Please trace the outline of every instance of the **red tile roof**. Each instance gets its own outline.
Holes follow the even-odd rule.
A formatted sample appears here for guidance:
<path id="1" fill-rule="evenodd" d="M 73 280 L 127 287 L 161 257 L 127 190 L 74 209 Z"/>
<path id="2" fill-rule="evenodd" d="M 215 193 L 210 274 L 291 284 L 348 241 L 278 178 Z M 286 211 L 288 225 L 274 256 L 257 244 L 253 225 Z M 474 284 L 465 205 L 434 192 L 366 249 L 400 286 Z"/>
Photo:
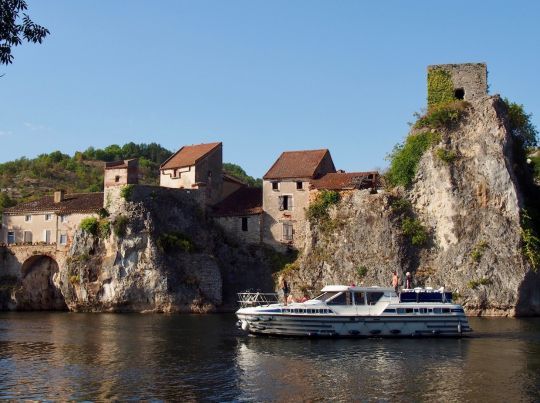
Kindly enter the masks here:
<path id="1" fill-rule="evenodd" d="M 40 199 L 34 201 L 22 203 L 10 208 L 4 210 L 4 214 L 16 215 L 36 213 L 53 213 L 60 214 L 83 213 L 93 213 L 98 211 L 103 207 L 104 195 L 100 191 L 99 193 L 88 193 L 68 194 L 64 196 L 64 200 L 58 203 L 54 203 L 54 196 L 46 196 Z"/>
<path id="2" fill-rule="evenodd" d="M 160 169 L 169 169 L 180 168 L 194 165 L 201 159 L 207 155 L 222 144 L 221 142 L 213 142 L 215 143 L 201 144 L 188 146 L 184 146 L 170 157 L 161 165 Z"/>
<path id="3" fill-rule="evenodd" d="M 329 153 L 328 149 L 322 149 L 319 150 L 289 151 L 283 152 L 266 174 L 263 177 L 263 179 L 275 179 L 298 178 L 313 178 L 317 169 L 325 156 Z"/>
<path id="4" fill-rule="evenodd" d="M 364 189 L 369 188 L 376 188 L 379 183 L 379 176 L 378 172 L 355 172 L 349 173 L 338 172 L 334 173 L 328 173 L 318 179 L 313 180 L 311 183 L 312 188 L 316 189 L 337 190 Z"/>
<path id="5" fill-rule="evenodd" d="M 231 216 L 242 216 L 258 214 L 262 213 L 262 189 L 258 188 L 242 187 L 219 203 L 214 206 L 213 215 L 218 217 Z"/>
<path id="6" fill-rule="evenodd" d="M 123 160 L 108 162 L 105 163 L 105 169 L 114 169 L 127 168 L 130 166 L 138 165 L 138 159 L 134 158 L 133 159 Z"/>

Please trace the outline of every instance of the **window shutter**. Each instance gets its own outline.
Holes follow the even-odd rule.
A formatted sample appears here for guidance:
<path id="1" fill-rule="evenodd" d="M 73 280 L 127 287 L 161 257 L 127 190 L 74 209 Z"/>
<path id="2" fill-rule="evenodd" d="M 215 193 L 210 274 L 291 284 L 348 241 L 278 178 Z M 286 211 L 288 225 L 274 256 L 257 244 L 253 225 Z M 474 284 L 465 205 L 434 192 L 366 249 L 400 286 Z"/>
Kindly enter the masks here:
<path id="1" fill-rule="evenodd" d="M 284 198 L 283 196 L 279 196 L 278 201 L 279 199 L 279 210 L 282 211 L 284 210 Z"/>
<path id="2" fill-rule="evenodd" d="M 294 206 L 293 200 L 293 196 L 289 196 L 289 210 L 292 210 Z"/>

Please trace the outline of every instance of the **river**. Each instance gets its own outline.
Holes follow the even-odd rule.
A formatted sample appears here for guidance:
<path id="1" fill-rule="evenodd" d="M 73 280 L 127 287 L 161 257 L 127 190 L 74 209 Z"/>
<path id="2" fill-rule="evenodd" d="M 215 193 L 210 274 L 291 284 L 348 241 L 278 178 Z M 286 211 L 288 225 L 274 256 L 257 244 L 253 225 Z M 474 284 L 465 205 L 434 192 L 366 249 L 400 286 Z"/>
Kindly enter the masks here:
<path id="1" fill-rule="evenodd" d="M 236 329 L 234 316 L 228 314 L 200 315 L 34 313 L 0 313 L 0 399 L 103 400 L 149 399 L 195 401 L 349 401 L 353 400 L 418 401 L 540 401 L 540 319 L 489 319 L 471 318 L 474 336 L 462 339 L 286 339 L 247 336 Z"/>

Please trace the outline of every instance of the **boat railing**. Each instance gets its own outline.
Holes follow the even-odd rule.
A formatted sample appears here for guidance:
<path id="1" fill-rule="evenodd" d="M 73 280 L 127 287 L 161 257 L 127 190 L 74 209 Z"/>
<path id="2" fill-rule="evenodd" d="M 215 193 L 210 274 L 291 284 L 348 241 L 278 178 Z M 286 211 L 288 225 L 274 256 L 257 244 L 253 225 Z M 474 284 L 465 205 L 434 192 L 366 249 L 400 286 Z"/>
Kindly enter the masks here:
<path id="1" fill-rule="evenodd" d="M 238 293 L 238 301 L 241 308 L 250 307 L 262 306 L 267 305 L 278 303 L 278 293 L 245 292 L 241 292 L 243 293 Z"/>

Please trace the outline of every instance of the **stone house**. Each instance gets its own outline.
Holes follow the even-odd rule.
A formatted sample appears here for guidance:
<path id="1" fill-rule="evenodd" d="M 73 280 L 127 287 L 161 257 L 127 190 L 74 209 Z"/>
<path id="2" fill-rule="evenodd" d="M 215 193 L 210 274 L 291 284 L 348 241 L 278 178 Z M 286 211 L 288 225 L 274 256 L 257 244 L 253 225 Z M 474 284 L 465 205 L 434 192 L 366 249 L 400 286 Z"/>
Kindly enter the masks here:
<path id="1" fill-rule="evenodd" d="M 162 164 L 160 168 L 160 186 L 164 187 L 180 189 L 200 189 L 205 191 L 206 205 L 214 205 L 222 199 L 223 183 L 222 170 L 223 166 L 222 159 L 222 142 L 214 142 L 216 143 L 201 144 L 182 147 Z"/>
<path id="2" fill-rule="evenodd" d="M 250 244 L 262 243 L 263 216 L 262 203 L 262 188 L 250 188 L 245 185 L 225 198 L 213 208 L 212 215 L 214 219 L 227 233 L 238 241 Z"/>
<path id="3" fill-rule="evenodd" d="M 139 179 L 138 170 L 138 158 L 120 161 L 110 162 L 106 162 L 104 176 L 104 187 L 119 186 L 129 184 L 137 184 Z"/>
<path id="4" fill-rule="evenodd" d="M 336 171 L 330 152 L 326 149 L 315 150 L 293 151 L 283 152 L 273 165 L 263 177 L 263 209 L 264 213 L 263 224 L 263 241 L 277 247 L 285 246 L 302 247 L 304 242 L 305 210 L 308 206 L 310 201 L 310 183 L 315 179 Z"/>
<path id="5" fill-rule="evenodd" d="M 54 244 L 61 248 L 70 246 L 73 235 L 84 218 L 91 216 L 97 216 L 99 211 L 103 207 L 104 193 L 89 193 L 67 194 L 63 191 L 56 191 L 53 196 L 46 196 L 37 200 L 19 204 L 3 211 L 2 221 L 1 242 L 8 244 L 33 244 L 37 243 Z"/>

